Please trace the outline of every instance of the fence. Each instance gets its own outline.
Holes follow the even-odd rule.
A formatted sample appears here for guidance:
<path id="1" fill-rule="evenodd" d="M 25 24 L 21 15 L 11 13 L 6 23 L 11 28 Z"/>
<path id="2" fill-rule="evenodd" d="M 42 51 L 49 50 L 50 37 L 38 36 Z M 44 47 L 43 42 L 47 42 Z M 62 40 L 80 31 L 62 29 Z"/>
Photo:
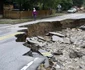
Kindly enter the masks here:
<path id="1" fill-rule="evenodd" d="M 3 16 L 6 18 L 17 18 L 15 19 L 21 18 L 25 18 L 32 17 L 32 11 L 18 11 L 8 10 L 4 10 L 4 12 Z M 38 12 L 37 10 L 38 13 L 39 18 L 41 16 L 46 16 L 51 14 L 51 11 L 49 10 L 39 10 Z"/>

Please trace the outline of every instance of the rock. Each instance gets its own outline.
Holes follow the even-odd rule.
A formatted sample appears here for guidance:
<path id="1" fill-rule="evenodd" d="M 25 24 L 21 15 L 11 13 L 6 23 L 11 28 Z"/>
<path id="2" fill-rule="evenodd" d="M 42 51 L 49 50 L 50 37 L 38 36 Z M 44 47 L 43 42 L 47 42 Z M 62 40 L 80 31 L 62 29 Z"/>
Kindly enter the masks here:
<path id="1" fill-rule="evenodd" d="M 69 57 L 72 58 L 81 58 L 83 55 L 83 53 L 76 51 L 74 51 L 74 50 L 70 52 Z"/>
<path id="2" fill-rule="evenodd" d="M 83 69 L 82 66 L 79 66 L 80 69 Z"/>
<path id="3" fill-rule="evenodd" d="M 64 43 L 69 44 L 70 44 L 70 39 L 68 38 L 64 38 Z"/>
<path id="4" fill-rule="evenodd" d="M 73 43 L 76 45 L 81 45 L 83 41 L 84 40 L 77 40 Z"/>
<path id="5" fill-rule="evenodd" d="M 43 64 L 40 64 L 40 65 L 37 70 L 46 70 Z"/>
<path id="6" fill-rule="evenodd" d="M 47 42 L 41 43 L 43 42 L 39 42 L 35 39 L 27 38 L 27 40 L 26 38 L 27 42 L 35 46 L 40 46 L 41 47 L 47 44 L 45 43 Z"/>
<path id="7" fill-rule="evenodd" d="M 56 68 L 54 67 L 50 70 L 56 70 Z"/>
<path id="8" fill-rule="evenodd" d="M 57 42 L 57 41 L 64 42 L 63 38 L 53 35 L 52 37 L 52 41 Z"/>
<path id="9" fill-rule="evenodd" d="M 85 46 L 85 31 L 84 31 L 80 29 L 72 28 L 74 29 L 67 29 L 69 30 L 64 29 L 63 31 L 59 31 L 59 35 L 58 33 L 54 32 L 49 32 L 49 35 L 51 36 L 45 36 L 41 37 L 43 36 L 38 36 L 36 39 L 36 37 L 28 39 L 29 44 L 26 46 L 31 46 L 32 50 L 36 50 L 34 51 L 38 50 L 37 51 L 36 53 L 33 53 L 33 51 L 28 53 L 30 57 L 31 56 L 35 58 L 36 57 L 37 57 L 41 58 L 46 57 L 45 62 L 44 60 L 44 64 L 43 68 L 41 64 L 41 69 L 39 70 L 45 70 L 43 69 L 50 70 L 81 70 L 79 69 L 85 70 L 85 56 L 84 52 L 85 54 L 85 48 L 84 50 Z M 60 34 L 61 33 L 65 34 L 62 36 L 62 34 Z M 52 55 L 51 53 L 52 51 Z"/>
<path id="10" fill-rule="evenodd" d="M 55 32 L 49 32 L 49 34 L 58 36 L 63 37 L 65 37 L 65 35 Z"/>
<path id="11" fill-rule="evenodd" d="M 42 43 L 38 43 L 39 46 L 42 47 L 46 45 L 48 43 L 46 42 Z"/>
<path id="12" fill-rule="evenodd" d="M 57 51 L 52 53 L 55 55 L 63 55 L 62 51 L 60 50 Z"/>
<path id="13" fill-rule="evenodd" d="M 37 52 L 40 48 L 41 47 L 36 44 L 32 44 L 30 48 L 31 48 L 32 51 Z"/>
<path id="14" fill-rule="evenodd" d="M 80 32 L 82 32 L 82 30 L 80 29 L 77 30 Z"/>
<path id="15" fill-rule="evenodd" d="M 26 38 L 26 41 L 30 43 L 30 44 L 34 44 L 38 43 L 38 41 L 32 38 Z"/>
<path id="16" fill-rule="evenodd" d="M 79 47 L 84 48 L 85 48 L 85 45 L 82 45 Z"/>
<path id="17" fill-rule="evenodd" d="M 83 30 L 85 30 L 85 25 L 81 26 L 79 28 Z"/>
<path id="18" fill-rule="evenodd" d="M 49 36 L 44 36 L 44 39 L 49 42 L 50 40 L 51 42 L 51 37 Z"/>
<path id="19" fill-rule="evenodd" d="M 78 46 L 81 48 L 85 48 L 85 41 L 84 41 Z"/>
<path id="20" fill-rule="evenodd" d="M 73 45 L 76 40 L 76 37 L 72 37 L 74 36 L 70 37 L 70 40 Z"/>
<path id="21" fill-rule="evenodd" d="M 33 57 L 36 58 L 36 57 L 43 58 L 45 59 L 44 63 L 44 67 L 49 67 L 49 59 L 47 57 L 43 56 L 39 53 L 35 52 L 32 52 Z"/>
<path id="22" fill-rule="evenodd" d="M 56 62 L 54 62 L 53 68 L 55 68 L 57 70 L 58 68 L 58 70 L 62 67 L 64 66 L 58 61 Z"/>
<path id="23" fill-rule="evenodd" d="M 72 32 L 76 32 L 78 30 L 76 28 L 72 28 L 71 30 Z"/>
<path id="24" fill-rule="evenodd" d="M 60 67 L 57 63 L 55 68 L 57 69 L 60 68 Z"/>
<path id="25" fill-rule="evenodd" d="M 51 53 L 41 49 L 39 49 L 39 52 L 44 56 L 48 57 L 52 57 L 53 55 Z"/>
<path id="26" fill-rule="evenodd" d="M 82 43 L 83 41 L 82 36 L 75 36 L 73 37 L 74 36 L 70 37 L 71 43 L 77 45 L 83 44 Z"/>
<path id="27" fill-rule="evenodd" d="M 46 40 L 42 37 L 40 36 L 39 36 L 38 37 L 38 38 L 44 41 Z"/>

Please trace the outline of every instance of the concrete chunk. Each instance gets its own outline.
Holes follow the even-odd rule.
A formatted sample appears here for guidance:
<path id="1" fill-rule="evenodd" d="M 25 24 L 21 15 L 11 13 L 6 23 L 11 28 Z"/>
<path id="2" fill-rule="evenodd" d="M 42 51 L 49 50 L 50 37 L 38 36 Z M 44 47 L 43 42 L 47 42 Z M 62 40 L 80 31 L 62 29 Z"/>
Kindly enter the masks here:
<path id="1" fill-rule="evenodd" d="M 36 40 L 32 40 L 31 38 L 27 38 L 26 41 L 30 42 L 31 44 L 35 44 L 35 46 L 40 46 L 41 47 L 47 44 L 45 43 L 47 42 L 41 43 L 43 42 L 39 42 Z"/>
<path id="2" fill-rule="evenodd" d="M 45 41 L 45 39 L 43 37 L 39 36 L 38 37 L 38 38 Z"/>
<path id="3" fill-rule="evenodd" d="M 39 51 L 43 56 L 52 57 L 53 55 L 51 53 L 41 49 L 39 49 Z"/>
<path id="4" fill-rule="evenodd" d="M 64 37 L 65 35 L 55 32 L 49 32 L 49 34 L 56 35 L 57 36 Z"/>
<path id="5" fill-rule="evenodd" d="M 63 38 L 53 35 L 52 37 L 52 41 L 56 41 L 55 42 L 57 41 L 64 42 Z"/>

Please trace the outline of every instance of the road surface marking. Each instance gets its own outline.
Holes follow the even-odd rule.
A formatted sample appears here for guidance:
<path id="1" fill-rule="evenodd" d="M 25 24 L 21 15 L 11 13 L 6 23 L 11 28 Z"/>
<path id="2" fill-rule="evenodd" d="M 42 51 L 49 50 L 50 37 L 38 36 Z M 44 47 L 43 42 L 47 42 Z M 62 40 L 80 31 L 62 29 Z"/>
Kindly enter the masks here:
<path id="1" fill-rule="evenodd" d="M 15 36 L 15 35 L 25 33 L 23 32 L 18 32 L 4 36 L 0 37 L 0 40 L 2 40 Z"/>
<path id="2" fill-rule="evenodd" d="M 28 70 L 26 69 L 32 65 L 34 61 L 38 60 L 38 58 L 35 58 L 34 60 L 30 62 L 20 70 Z"/>

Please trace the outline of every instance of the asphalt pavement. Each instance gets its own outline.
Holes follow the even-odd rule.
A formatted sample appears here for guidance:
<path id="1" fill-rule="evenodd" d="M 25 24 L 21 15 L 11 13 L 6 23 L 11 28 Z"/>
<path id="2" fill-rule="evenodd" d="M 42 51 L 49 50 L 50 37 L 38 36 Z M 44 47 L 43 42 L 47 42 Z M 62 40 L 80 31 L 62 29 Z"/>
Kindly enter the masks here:
<path id="1" fill-rule="evenodd" d="M 53 18 L 49 17 L 51 18 L 40 19 L 35 21 L 32 21 L 24 23 L 12 25 L 0 25 L 0 70 L 35 70 L 36 67 L 45 59 L 38 58 L 34 58 L 29 56 L 23 56 L 23 54 L 24 54 L 29 51 L 30 51 L 30 49 L 24 46 L 23 43 L 24 42 L 17 42 L 15 41 L 16 39 L 15 35 L 19 34 L 23 34 L 25 32 L 18 32 L 18 30 L 28 29 L 25 27 L 19 27 L 22 26 L 33 24 L 35 24 L 41 22 L 46 22 L 61 21 L 67 19 L 81 19 L 85 18 L 85 13 L 74 13 L 72 14 L 68 14 L 60 16 L 52 17 Z M 31 68 L 34 66 L 35 68 Z"/>

